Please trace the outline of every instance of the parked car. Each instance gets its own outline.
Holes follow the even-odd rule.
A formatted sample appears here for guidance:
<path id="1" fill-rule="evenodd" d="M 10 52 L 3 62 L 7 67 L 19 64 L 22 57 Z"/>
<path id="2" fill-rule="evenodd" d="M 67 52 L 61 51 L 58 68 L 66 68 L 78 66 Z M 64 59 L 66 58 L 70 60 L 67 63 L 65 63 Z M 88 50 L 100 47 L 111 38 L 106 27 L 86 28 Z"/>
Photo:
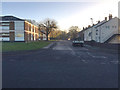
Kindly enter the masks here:
<path id="1" fill-rule="evenodd" d="M 79 46 L 83 47 L 84 45 L 84 41 L 77 40 L 73 40 L 72 42 L 72 46 Z"/>

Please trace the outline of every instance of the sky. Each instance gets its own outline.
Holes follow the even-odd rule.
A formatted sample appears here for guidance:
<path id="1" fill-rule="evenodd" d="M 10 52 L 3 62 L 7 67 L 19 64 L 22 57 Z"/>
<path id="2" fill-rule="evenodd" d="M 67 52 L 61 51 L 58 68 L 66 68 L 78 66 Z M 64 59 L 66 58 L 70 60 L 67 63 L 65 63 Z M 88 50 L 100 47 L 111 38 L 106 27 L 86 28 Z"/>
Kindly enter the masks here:
<path id="1" fill-rule="evenodd" d="M 58 25 L 61 30 L 67 30 L 72 26 L 77 26 L 82 29 L 83 27 L 87 27 L 87 26 L 92 24 L 90 18 L 93 18 L 93 23 L 97 23 L 98 19 L 99 20 L 101 21 L 105 19 L 104 18 L 109 16 L 110 13 L 111 15 L 112 13 L 113 17 L 118 17 L 118 1 L 120 0 L 108 0 L 104 1 L 100 0 L 102 1 L 90 2 L 71 2 L 2 2 L 2 15 L 11 15 L 24 19 L 29 19 L 36 20 L 38 22 L 44 21 L 47 18 L 53 19 L 57 21 Z"/>

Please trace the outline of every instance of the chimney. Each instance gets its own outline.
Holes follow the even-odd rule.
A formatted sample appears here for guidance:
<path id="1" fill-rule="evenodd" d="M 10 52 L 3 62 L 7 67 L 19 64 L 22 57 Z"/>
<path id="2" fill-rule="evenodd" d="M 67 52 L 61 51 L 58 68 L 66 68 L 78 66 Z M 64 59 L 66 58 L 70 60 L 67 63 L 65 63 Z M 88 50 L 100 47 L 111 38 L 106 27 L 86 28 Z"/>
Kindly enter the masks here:
<path id="1" fill-rule="evenodd" d="M 107 17 L 105 17 L 106 22 L 107 21 Z"/>
<path id="2" fill-rule="evenodd" d="M 100 23 L 100 20 L 97 22 Z"/>
<path id="3" fill-rule="evenodd" d="M 88 25 L 88 28 L 92 26 Z"/>
<path id="4" fill-rule="evenodd" d="M 84 31 L 84 26 L 83 29 Z"/>
<path id="5" fill-rule="evenodd" d="M 109 14 L 109 20 L 112 19 L 112 14 Z"/>

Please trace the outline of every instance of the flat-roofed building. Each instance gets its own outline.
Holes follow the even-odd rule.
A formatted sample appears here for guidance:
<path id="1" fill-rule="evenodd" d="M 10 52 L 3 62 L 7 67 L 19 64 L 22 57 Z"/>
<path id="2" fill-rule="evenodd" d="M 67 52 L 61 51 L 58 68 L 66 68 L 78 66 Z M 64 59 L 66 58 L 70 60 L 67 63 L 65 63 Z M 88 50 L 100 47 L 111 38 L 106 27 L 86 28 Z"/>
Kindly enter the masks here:
<path id="1" fill-rule="evenodd" d="M 22 19 L 12 16 L 3 16 L 1 17 L 0 18 L 0 41 L 26 41 L 24 42 L 33 41 L 37 41 L 39 37 L 39 33 L 38 28 L 37 26 L 31 23 L 26 20 Z"/>

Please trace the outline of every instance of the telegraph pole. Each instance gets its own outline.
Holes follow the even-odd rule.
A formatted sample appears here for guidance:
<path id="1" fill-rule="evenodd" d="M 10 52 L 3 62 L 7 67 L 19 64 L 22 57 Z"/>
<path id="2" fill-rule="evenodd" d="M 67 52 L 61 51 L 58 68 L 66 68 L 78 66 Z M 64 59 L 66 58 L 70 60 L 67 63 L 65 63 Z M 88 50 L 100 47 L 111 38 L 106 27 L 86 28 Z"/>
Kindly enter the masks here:
<path id="1" fill-rule="evenodd" d="M 93 26 L 93 18 L 89 18 L 91 19 L 91 23 Z"/>
<path id="2" fill-rule="evenodd" d="M 92 28 L 91 31 L 91 42 L 93 40 L 92 35 Z M 91 23 L 93 26 L 93 18 L 89 18 L 91 19 Z"/>

